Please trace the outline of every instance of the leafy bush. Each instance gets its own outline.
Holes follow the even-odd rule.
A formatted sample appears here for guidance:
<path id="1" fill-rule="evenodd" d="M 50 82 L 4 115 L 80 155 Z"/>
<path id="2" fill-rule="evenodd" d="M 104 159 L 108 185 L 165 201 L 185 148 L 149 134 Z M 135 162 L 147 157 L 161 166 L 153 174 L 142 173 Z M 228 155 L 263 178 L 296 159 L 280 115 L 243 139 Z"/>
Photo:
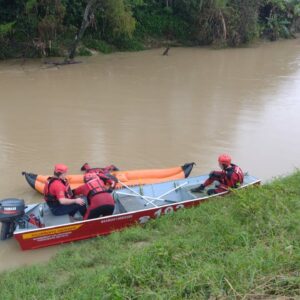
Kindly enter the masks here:
<path id="1" fill-rule="evenodd" d="M 91 51 L 86 48 L 81 46 L 81 47 L 78 48 L 78 52 L 77 50 L 79 56 L 90 56 L 92 55 Z"/>
<path id="2" fill-rule="evenodd" d="M 113 52 L 114 50 L 113 46 L 110 45 L 106 42 L 102 40 L 97 40 L 92 37 L 90 37 L 84 40 L 84 45 L 89 48 L 99 51 L 106 54 Z"/>
<path id="3" fill-rule="evenodd" d="M 13 27 L 15 23 L 16 22 L 11 22 L 4 24 L 0 24 L 0 37 L 3 37 L 8 34 L 11 33 Z"/>
<path id="4" fill-rule="evenodd" d="M 189 25 L 182 17 L 175 14 L 173 8 L 169 6 L 164 8 L 160 3 L 155 3 L 148 1 L 143 6 L 141 5 L 137 7 L 133 10 L 133 14 L 137 21 L 135 36 L 141 39 L 146 38 L 149 36 L 159 38 L 177 39 L 182 40 L 186 40 L 190 38 L 190 34 Z"/>
<path id="5" fill-rule="evenodd" d="M 300 16 L 300 4 L 298 0 L 266 0 L 260 9 L 260 20 L 261 34 L 273 40 L 277 40 L 279 38 L 288 38 L 292 36 L 295 29 L 295 25 Z"/>
<path id="6" fill-rule="evenodd" d="M 114 40 L 114 43 L 119 50 L 126 51 L 137 51 L 144 50 L 144 48 L 143 44 L 136 39 L 127 37 L 128 36 L 120 36 Z"/>

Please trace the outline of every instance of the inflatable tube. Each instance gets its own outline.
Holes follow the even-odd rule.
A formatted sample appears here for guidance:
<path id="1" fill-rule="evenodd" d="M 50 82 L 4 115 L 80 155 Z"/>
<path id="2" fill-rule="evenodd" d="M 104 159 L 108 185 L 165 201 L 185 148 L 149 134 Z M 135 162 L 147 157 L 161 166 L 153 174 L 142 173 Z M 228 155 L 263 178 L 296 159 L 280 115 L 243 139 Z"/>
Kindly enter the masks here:
<path id="1" fill-rule="evenodd" d="M 118 171 L 112 171 L 108 173 L 114 176 L 123 183 L 129 186 L 141 185 L 148 184 L 156 183 L 179 179 L 187 178 L 190 174 L 192 170 L 195 163 L 187 163 L 182 166 L 164 169 L 152 169 L 140 170 Z M 25 177 L 29 185 L 38 192 L 43 193 L 45 184 L 47 179 L 51 175 L 39 175 L 32 173 L 25 172 L 21 172 Z M 79 174 L 75 175 L 66 175 L 72 189 L 76 188 L 84 183 L 84 174 Z M 122 188 L 123 186 L 119 182 L 115 188 Z"/>

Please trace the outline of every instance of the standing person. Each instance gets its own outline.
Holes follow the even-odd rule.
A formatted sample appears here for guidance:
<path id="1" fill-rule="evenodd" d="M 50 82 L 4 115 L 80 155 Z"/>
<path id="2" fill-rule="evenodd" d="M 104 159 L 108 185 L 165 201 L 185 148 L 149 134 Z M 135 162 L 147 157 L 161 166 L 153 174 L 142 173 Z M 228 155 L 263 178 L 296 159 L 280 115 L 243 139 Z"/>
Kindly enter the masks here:
<path id="1" fill-rule="evenodd" d="M 49 177 L 45 185 L 44 192 L 44 198 L 52 213 L 54 215 L 58 216 L 67 214 L 71 217 L 73 217 L 78 210 L 83 217 L 86 211 L 86 207 L 84 199 L 80 198 L 73 198 L 73 194 L 68 182 L 66 178 L 66 174 L 68 170 L 67 166 L 63 164 L 56 164 L 54 170 L 54 176 Z"/>
<path id="2" fill-rule="evenodd" d="M 97 218 L 101 216 L 105 216 L 112 215 L 114 210 L 115 204 L 114 200 L 112 196 L 109 192 L 115 187 L 116 182 L 103 174 L 87 173 L 84 177 L 85 182 L 86 183 L 73 190 L 75 195 L 82 195 L 86 197 L 88 201 L 89 206 L 84 216 L 84 220 Z"/>
<path id="3" fill-rule="evenodd" d="M 202 184 L 198 187 L 190 190 L 193 192 L 200 193 L 204 191 L 204 189 L 215 181 L 220 182 L 216 186 L 216 188 L 210 189 L 207 192 L 208 195 L 211 195 L 223 192 L 228 191 L 229 188 L 236 188 L 240 186 L 243 182 L 244 178 L 244 174 L 240 167 L 236 165 L 231 163 L 231 157 L 226 154 L 221 154 L 218 158 L 219 165 L 222 171 L 213 171 L 209 174 L 209 178 Z"/>

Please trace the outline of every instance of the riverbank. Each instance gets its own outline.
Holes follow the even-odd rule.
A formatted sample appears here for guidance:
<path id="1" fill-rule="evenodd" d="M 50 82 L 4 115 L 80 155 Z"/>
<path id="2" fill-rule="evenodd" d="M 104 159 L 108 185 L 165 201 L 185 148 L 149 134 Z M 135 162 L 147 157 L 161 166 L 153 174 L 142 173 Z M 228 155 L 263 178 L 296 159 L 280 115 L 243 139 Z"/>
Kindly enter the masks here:
<path id="1" fill-rule="evenodd" d="M 159 1 L 145 0 L 85 1 L 81 0 L 65 1 L 49 1 L 33 0 L 28 2 L 12 3 L 8 5 L 0 3 L 0 59 L 65 56 L 73 60 L 77 48 L 77 55 L 91 55 L 91 49 L 106 53 L 117 51 L 134 51 L 152 48 L 159 45 L 169 46 L 175 44 L 179 44 L 183 46 L 196 45 L 210 45 L 214 47 L 235 47 L 250 44 L 258 38 L 267 38 L 274 41 L 280 38 L 292 38 L 300 29 L 300 4 L 296 1 L 275 0 L 223 1 Z"/>
<path id="2" fill-rule="evenodd" d="M 299 239 L 300 219 L 299 193 L 300 189 L 300 171 L 288 177 L 277 179 L 266 185 L 236 192 L 229 196 L 202 205 L 196 208 L 178 212 L 149 223 L 144 227 L 136 227 L 105 237 L 75 243 L 67 246 L 47 264 L 31 266 L 0 274 L 0 299 L 17 299 L 21 294 L 23 299 L 47 298 L 58 299 L 178 299 L 186 298 L 195 299 L 222 298 L 263 299 L 282 296 L 293 298 L 300 295 L 300 243 Z"/>

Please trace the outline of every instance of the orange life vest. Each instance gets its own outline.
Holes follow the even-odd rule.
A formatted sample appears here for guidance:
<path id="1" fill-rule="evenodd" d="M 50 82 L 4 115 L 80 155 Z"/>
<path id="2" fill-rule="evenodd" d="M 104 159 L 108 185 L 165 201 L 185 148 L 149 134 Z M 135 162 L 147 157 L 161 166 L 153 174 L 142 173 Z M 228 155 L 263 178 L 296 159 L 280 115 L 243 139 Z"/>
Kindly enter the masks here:
<path id="1" fill-rule="evenodd" d="M 103 181 L 102 181 L 98 176 L 93 178 L 86 183 L 89 189 L 89 192 L 87 196 L 88 201 L 94 196 L 97 194 L 104 193 L 108 192 L 107 191 L 106 187 Z"/>

